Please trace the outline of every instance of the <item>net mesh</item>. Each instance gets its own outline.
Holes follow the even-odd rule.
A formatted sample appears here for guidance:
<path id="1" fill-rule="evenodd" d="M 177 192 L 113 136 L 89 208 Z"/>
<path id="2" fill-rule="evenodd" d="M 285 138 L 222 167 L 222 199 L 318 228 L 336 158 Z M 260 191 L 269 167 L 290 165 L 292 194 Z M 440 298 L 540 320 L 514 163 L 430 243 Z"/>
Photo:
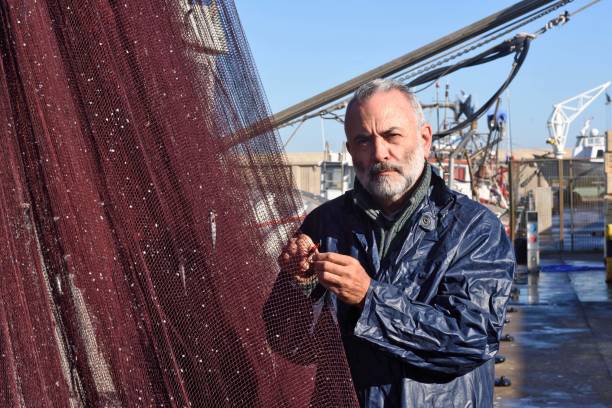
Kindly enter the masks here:
<path id="1" fill-rule="evenodd" d="M 3 406 L 346 406 L 357 405 L 337 326 L 327 305 L 319 311 L 279 269 L 277 259 L 285 242 L 298 229 L 301 204 L 275 132 L 269 127 L 269 110 L 233 3 L 223 0 L 149 0 L 140 2 L 91 0 L 0 0 L 0 125 L 2 129 L 0 176 L 0 401 Z"/>

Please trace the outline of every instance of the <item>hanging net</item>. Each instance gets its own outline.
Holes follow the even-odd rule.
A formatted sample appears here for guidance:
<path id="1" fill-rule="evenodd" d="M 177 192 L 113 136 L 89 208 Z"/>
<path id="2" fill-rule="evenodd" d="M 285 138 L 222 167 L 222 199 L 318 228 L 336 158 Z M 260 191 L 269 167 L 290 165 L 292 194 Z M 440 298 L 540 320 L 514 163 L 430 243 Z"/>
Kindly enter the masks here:
<path id="1" fill-rule="evenodd" d="M 9 407 L 126 406 L 356 406 L 354 393 L 339 334 L 329 307 L 313 312 L 312 301 L 279 272 L 277 259 L 285 242 L 299 228 L 301 201 L 297 194 L 276 133 L 270 128 L 268 107 L 233 3 L 223 0 L 158 0 L 136 1 L 69 0 L 0 0 L 0 258 L 0 405 Z"/>

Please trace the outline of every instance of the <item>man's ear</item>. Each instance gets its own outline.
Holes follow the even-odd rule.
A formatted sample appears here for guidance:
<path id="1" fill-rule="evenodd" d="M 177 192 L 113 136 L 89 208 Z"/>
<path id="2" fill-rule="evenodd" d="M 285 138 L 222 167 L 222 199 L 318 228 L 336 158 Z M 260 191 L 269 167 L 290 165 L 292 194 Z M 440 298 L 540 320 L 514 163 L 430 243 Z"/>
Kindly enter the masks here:
<path id="1" fill-rule="evenodd" d="M 432 143 L 433 135 L 432 128 L 430 124 L 428 123 L 424 123 L 421 127 L 420 132 L 420 136 L 422 139 L 425 154 L 425 158 L 426 160 L 429 156 L 430 151 Z"/>
<path id="2" fill-rule="evenodd" d="M 351 156 L 353 156 L 352 148 L 353 144 L 352 145 L 348 139 L 348 135 L 345 143 L 346 149 Z"/>

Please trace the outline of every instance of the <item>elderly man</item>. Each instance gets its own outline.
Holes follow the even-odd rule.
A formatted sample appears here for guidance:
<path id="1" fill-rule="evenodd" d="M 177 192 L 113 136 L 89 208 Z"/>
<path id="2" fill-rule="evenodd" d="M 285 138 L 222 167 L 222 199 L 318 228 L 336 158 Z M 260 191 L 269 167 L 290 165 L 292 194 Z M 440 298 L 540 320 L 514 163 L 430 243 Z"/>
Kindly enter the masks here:
<path id="1" fill-rule="evenodd" d="M 348 150 L 352 156 L 357 175 L 354 189 L 314 210 L 305 220 L 298 235 L 290 240 L 279 259 L 282 268 L 307 295 L 325 297 L 334 305 L 348 362 L 361 406 L 421 407 L 490 407 L 493 403 L 493 357 L 497 352 L 515 264 L 511 243 L 497 218 L 483 206 L 447 188 L 426 161 L 432 142 L 432 132 L 415 97 L 403 84 L 388 80 L 376 80 L 359 88 L 347 107 L 345 126 Z"/>

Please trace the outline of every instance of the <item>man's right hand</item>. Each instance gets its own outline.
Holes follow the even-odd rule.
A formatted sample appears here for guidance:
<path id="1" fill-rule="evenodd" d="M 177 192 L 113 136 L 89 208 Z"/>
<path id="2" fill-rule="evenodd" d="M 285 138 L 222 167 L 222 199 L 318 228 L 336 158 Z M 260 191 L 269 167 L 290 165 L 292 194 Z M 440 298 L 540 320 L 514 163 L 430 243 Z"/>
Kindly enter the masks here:
<path id="1" fill-rule="evenodd" d="M 311 267 L 312 257 L 317 252 L 317 247 L 309 236 L 305 234 L 300 233 L 289 240 L 278 259 L 281 270 L 292 276 L 299 283 L 307 283 L 312 280 L 314 273 Z"/>

